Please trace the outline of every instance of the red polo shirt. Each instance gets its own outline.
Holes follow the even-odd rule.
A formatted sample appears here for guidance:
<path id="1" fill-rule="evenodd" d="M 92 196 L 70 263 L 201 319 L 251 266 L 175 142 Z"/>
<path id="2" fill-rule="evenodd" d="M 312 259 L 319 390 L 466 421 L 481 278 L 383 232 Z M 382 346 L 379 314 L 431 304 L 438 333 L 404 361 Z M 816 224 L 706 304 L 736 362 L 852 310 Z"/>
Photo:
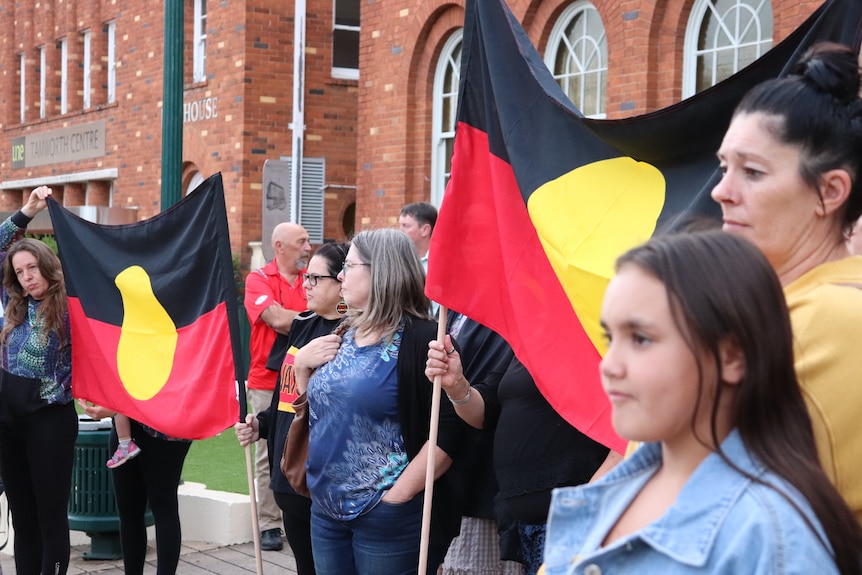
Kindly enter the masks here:
<path id="1" fill-rule="evenodd" d="M 302 312 L 307 309 L 305 292 L 302 286 L 302 281 L 299 276 L 292 287 L 280 273 L 274 260 L 263 267 L 250 273 L 246 278 L 245 287 L 244 305 L 251 327 L 250 350 L 250 367 L 246 386 L 253 389 L 274 390 L 278 376 L 277 372 L 266 369 L 266 362 L 277 334 L 259 317 L 264 310 L 275 303 L 280 304 L 283 308 Z"/>

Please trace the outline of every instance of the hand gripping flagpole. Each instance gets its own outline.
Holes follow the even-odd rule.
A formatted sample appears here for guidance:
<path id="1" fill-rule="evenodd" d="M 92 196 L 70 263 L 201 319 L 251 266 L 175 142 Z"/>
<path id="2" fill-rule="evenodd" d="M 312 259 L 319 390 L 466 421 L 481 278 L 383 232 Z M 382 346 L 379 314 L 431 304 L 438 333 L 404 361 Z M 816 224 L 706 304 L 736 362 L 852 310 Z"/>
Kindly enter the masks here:
<path id="1" fill-rule="evenodd" d="M 430 525 L 435 473 L 436 452 L 440 412 L 441 388 L 441 374 L 434 377 L 431 407 L 430 425 L 427 454 L 428 460 L 426 470 L 422 524 L 421 531 L 420 550 L 418 570 L 418 575 L 426 575 L 430 534 Z M 437 339 L 439 343 L 444 344 L 447 319 L 447 308 L 441 305 L 439 309 Z"/>

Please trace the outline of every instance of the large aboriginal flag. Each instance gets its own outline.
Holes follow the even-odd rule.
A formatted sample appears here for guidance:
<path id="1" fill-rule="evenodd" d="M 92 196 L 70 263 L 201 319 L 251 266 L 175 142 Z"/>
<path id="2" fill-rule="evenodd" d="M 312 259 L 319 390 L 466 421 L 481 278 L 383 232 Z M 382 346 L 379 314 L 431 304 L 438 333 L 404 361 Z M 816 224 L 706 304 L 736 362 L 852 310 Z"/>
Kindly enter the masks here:
<path id="1" fill-rule="evenodd" d="M 610 425 L 610 406 L 600 385 L 598 364 L 605 347 L 598 321 L 602 297 L 618 254 L 691 216 L 717 216 L 720 212 L 708 195 L 718 178 L 716 153 L 737 101 L 756 83 L 783 74 L 805 49 L 820 39 L 856 45 L 862 5 L 859 0 L 836 0 L 825 3 L 796 31 L 761 58 L 727 80 L 676 105 L 642 116 L 621 120 L 587 120 L 567 98 L 503 0 L 467 0 L 463 40 L 458 117 L 450 180 L 433 236 L 426 291 L 433 300 L 469 316 L 504 336 L 534 377 L 540 390 L 567 422 L 599 441 L 620 451 L 625 447 Z"/>
<path id="2" fill-rule="evenodd" d="M 173 207 L 147 220 L 130 225 L 108 226 L 86 222 L 49 200 L 49 208 L 65 276 L 72 333 L 73 395 L 123 413 L 170 436 L 198 440 L 220 433 L 239 419 L 235 366 L 241 365 L 238 317 L 222 179 L 217 173 Z"/>

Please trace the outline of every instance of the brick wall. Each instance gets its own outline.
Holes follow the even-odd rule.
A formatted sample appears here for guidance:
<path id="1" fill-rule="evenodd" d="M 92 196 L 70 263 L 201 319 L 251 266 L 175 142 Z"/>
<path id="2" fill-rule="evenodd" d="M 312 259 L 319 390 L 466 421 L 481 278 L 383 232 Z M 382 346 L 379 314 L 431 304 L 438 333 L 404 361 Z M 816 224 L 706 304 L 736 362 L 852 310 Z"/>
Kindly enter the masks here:
<path id="1" fill-rule="evenodd" d="M 141 0 L 0 0 L 0 71 L 0 181 L 30 181 L 114 168 L 118 174 L 115 181 L 74 182 L 67 185 L 66 204 L 136 206 L 142 219 L 160 212 L 161 184 L 162 90 L 164 3 Z M 192 41 L 193 1 L 185 0 L 185 104 L 196 106 L 196 114 L 187 114 L 183 132 L 183 166 L 185 182 L 195 170 L 205 177 L 220 170 L 223 175 L 233 250 L 249 265 L 248 241 L 261 240 L 262 171 L 265 160 L 290 156 L 293 64 L 293 4 L 274 0 L 208 2 L 206 81 L 192 83 Z M 306 157 L 326 157 L 326 238 L 345 238 L 342 220 L 355 198 L 358 82 L 331 78 L 332 0 L 308 1 L 305 99 Z M 104 157 L 12 170 L 10 145 L 13 138 L 99 120 L 107 122 Z M 116 102 L 107 104 L 107 35 L 105 23 L 116 20 Z M 38 47 L 45 43 L 48 51 L 48 118 L 39 120 Z M 83 30 L 90 30 L 92 55 L 91 108 L 83 111 Z M 68 114 L 60 115 L 60 38 L 68 37 Z M 19 122 L 19 55 L 23 51 L 27 58 L 26 121 Z M 0 190 L 0 210 L 17 209 L 30 189 Z M 63 194 L 64 184 L 52 185 L 56 194 Z"/>
<path id="2" fill-rule="evenodd" d="M 163 37 L 163 3 L 133 0 L 0 0 L 0 181 L 35 181 L 78 173 L 117 169 L 116 179 L 54 185 L 55 193 L 64 195 L 66 204 L 136 206 L 141 219 L 160 212 Z M 332 0 L 308 0 L 305 94 L 305 156 L 326 158 L 325 238 L 342 239 L 355 228 L 394 226 L 402 204 L 430 198 L 433 77 L 443 44 L 463 23 L 463 0 L 361 0 L 360 80 L 332 79 Z M 293 52 L 293 4 L 276 0 L 208 1 L 206 81 L 192 83 L 192 0 L 185 0 L 186 72 L 184 103 L 197 105 L 197 115 L 184 124 L 183 176 L 186 183 L 196 171 L 206 176 L 220 170 L 223 174 L 233 250 L 249 262 L 248 242 L 261 239 L 262 170 L 265 161 L 291 155 Z M 651 111 L 680 100 L 685 23 L 692 5 L 691 0 L 593 0 L 606 28 L 609 48 L 608 118 L 617 118 Z M 105 156 L 98 158 L 12 170 L 10 144 L 16 137 L 104 119 L 107 127 Z M 552 27 L 571 0 L 510 0 L 510 6 L 542 53 Z M 776 42 L 785 37 L 821 2 L 816 0 L 773 0 Z M 107 21 L 116 20 L 116 102 L 107 104 Z M 92 56 L 91 109 L 83 111 L 83 30 L 91 32 Z M 60 115 L 60 38 L 68 38 L 68 114 Z M 38 47 L 47 49 L 47 119 L 39 120 Z M 27 58 L 26 121 L 19 122 L 19 53 Z M 19 207 L 29 189 L 0 189 L 0 211 Z"/>
<path id="3" fill-rule="evenodd" d="M 368 0 L 363 2 L 360 69 L 362 73 L 359 95 L 357 229 L 395 225 L 401 205 L 409 202 L 430 199 L 433 77 L 442 46 L 451 33 L 463 25 L 463 1 L 435 0 Z M 681 100 L 685 26 L 692 4 L 691 0 L 592 0 L 605 26 L 609 46 L 608 62 L 609 70 L 607 118 L 620 118 L 648 112 Z M 509 5 L 535 45 L 544 53 L 554 24 L 571 0 L 509 0 Z M 774 36 L 776 42 L 787 36 L 821 3 L 817 0 L 773 0 Z"/>

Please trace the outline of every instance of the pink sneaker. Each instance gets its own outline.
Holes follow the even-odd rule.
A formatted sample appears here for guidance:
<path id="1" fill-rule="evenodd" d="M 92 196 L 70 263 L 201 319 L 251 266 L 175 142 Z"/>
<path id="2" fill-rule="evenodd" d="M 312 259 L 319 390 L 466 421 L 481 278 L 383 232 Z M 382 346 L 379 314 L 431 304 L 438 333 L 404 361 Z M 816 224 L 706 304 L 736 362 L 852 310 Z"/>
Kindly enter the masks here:
<path id="1" fill-rule="evenodd" d="M 130 440 L 127 447 L 125 449 L 120 445 L 111 458 L 106 462 L 106 466 L 110 469 L 118 467 L 140 454 L 141 450 L 136 444 L 134 440 Z"/>

